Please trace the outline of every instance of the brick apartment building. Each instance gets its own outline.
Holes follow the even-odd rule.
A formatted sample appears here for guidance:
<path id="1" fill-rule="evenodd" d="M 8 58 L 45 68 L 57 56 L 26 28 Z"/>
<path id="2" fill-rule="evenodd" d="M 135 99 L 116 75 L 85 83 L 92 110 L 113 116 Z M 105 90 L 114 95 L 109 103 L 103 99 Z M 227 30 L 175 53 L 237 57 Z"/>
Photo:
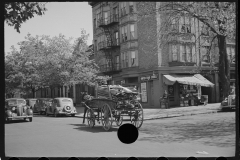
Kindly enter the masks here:
<path id="1" fill-rule="evenodd" d="M 143 107 L 149 107 L 160 108 L 159 98 L 163 95 L 164 90 L 168 91 L 170 95 L 169 99 L 170 107 L 179 106 L 183 88 L 194 92 L 198 95 L 208 95 L 208 103 L 221 102 L 221 83 L 219 79 L 218 73 L 207 74 L 210 69 L 209 64 L 210 57 L 205 53 L 210 44 L 207 39 L 211 37 L 207 28 L 203 32 L 203 24 L 187 15 L 182 17 L 179 22 L 172 22 L 171 29 L 179 33 L 177 37 L 168 42 L 164 47 L 160 47 L 161 41 L 158 37 L 161 26 L 167 19 L 166 14 L 162 14 L 156 13 L 144 18 L 139 19 L 136 12 L 141 15 L 145 12 L 152 11 L 160 6 L 164 2 L 88 2 L 92 7 L 93 39 L 95 59 L 101 69 L 102 74 L 111 76 L 110 84 L 120 84 L 124 86 L 136 86 L 138 90 L 142 93 L 142 101 Z M 201 66 L 200 78 L 204 81 L 208 80 L 215 85 L 212 87 L 197 84 L 189 85 L 194 78 L 197 72 L 193 71 Z M 230 57 L 235 55 L 235 42 L 229 41 L 227 48 Z M 235 69 L 234 64 L 231 64 L 231 85 L 235 85 Z M 184 75 L 186 79 L 190 79 L 190 81 L 184 84 L 180 83 L 173 83 L 173 79 L 176 79 L 180 77 L 184 79 Z M 205 39 L 206 42 L 200 46 L 200 42 L 195 41 L 195 37 L 199 37 L 201 33 L 201 41 Z M 210 54 L 218 53 L 216 44 Z"/>

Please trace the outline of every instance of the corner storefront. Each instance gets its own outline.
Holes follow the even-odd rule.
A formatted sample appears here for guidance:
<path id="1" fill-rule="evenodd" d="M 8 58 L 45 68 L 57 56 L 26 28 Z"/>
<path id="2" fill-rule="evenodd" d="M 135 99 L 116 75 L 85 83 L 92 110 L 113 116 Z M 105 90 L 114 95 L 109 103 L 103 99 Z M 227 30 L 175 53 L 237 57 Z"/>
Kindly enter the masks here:
<path id="1" fill-rule="evenodd" d="M 212 87 L 215 85 L 209 81 L 200 74 L 196 74 L 190 75 L 191 74 L 186 75 L 180 74 L 163 74 L 162 77 L 162 82 L 165 87 L 163 88 L 167 89 L 169 96 L 169 105 L 170 107 L 179 106 L 194 106 L 198 104 L 198 99 L 204 97 L 208 100 L 208 95 L 202 95 L 201 93 L 202 87 Z"/>

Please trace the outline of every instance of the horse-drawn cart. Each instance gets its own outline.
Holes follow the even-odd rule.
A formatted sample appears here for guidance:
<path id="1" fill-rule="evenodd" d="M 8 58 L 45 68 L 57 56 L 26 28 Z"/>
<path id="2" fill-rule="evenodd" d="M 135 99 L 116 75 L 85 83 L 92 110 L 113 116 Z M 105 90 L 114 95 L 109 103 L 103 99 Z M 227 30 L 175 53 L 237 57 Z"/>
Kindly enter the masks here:
<path id="1" fill-rule="evenodd" d="M 86 113 L 86 117 L 89 127 L 94 127 L 96 120 L 99 124 L 101 122 L 104 129 L 107 131 L 112 128 L 113 121 L 115 121 L 116 125 L 119 126 L 122 124 L 124 115 L 129 117 L 128 121 L 129 120 L 135 126 L 139 129 L 141 126 L 143 122 L 143 110 L 142 106 L 139 101 L 138 97 L 138 93 L 131 90 L 125 87 L 123 87 L 119 85 L 105 85 L 103 86 L 99 86 L 98 85 L 96 94 L 97 92 L 96 98 L 90 98 L 90 96 L 86 96 L 87 101 L 83 103 L 87 109 Z M 84 114 L 84 118 L 85 120 L 85 116 Z"/>

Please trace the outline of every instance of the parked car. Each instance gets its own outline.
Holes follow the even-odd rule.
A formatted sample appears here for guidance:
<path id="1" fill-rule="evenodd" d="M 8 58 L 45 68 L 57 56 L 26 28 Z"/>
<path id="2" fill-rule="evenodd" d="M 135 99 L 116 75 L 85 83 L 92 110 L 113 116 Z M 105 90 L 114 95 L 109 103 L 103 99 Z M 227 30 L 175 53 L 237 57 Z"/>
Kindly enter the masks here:
<path id="1" fill-rule="evenodd" d="M 68 115 L 75 116 L 76 112 L 77 114 L 76 109 L 73 104 L 73 100 L 70 98 L 54 98 L 52 102 L 52 105 L 46 108 L 46 113 L 47 117 L 49 115 L 54 115 L 56 117 L 59 115 Z"/>
<path id="2" fill-rule="evenodd" d="M 30 110 L 30 106 L 27 106 L 26 101 L 25 99 L 21 98 L 10 98 L 5 100 L 5 121 L 8 122 L 15 119 L 22 119 L 26 120 L 27 119 L 31 122 L 32 122 L 33 116 L 33 112 L 31 108 Z"/>
<path id="3" fill-rule="evenodd" d="M 35 98 L 29 98 L 25 100 L 27 101 L 26 102 L 29 107 L 30 105 L 30 107 L 32 110 L 35 104 L 37 99 Z"/>
<path id="4" fill-rule="evenodd" d="M 235 100 L 236 95 L 230 95 L 222 101 L 220 105 L 220 110 L 222 111 L 231 110 L 235 110 L 236 107 Z"/>
<path id="5" fill-rule="evenodd" d="M 52 100 L 52 98 L 37 98 L 36 102 L 33 109 L 33 112 L 36 113 L 42 114 L 46 114 L 46 109 L 49 105 Z"/>

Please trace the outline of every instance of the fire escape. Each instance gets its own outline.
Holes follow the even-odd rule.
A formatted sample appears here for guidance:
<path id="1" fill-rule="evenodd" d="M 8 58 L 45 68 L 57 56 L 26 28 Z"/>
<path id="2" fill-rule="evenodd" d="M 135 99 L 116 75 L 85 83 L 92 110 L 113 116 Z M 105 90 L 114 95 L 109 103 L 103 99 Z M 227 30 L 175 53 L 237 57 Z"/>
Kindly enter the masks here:
<path id="1" fill-rule="evenodd" d="M 110 13 L 110 8 L 109 8 L 109 12 L 108 12 L 103 9 L 106 9 L 107 7 L 111 7 L 106 2 L 102 2 L 100 5 L 101 14 L 103 15 L 101 17 L 98 21 L 98 27 L 102 29 L 102 31 L 105 35 L 107 40 L 100 42 L 99 46 L 99 50 L 103 52 L 107 61 L 107 64 L 104 64 L 101 68 L 102 73 L 109 75 L 115 74 L 121 71 L 120 66 L 120 61 L 116 62 L 115 58 L 114 60 L 114 55 L 118 55 L 121 56 L 118 54 L 120 51 L 120 44 L 119 33 L 117 39 L 116 37 L 115 32 L 116 30 L 118 34 L 119 32 L 119 14 L 117 13 Z"/>

